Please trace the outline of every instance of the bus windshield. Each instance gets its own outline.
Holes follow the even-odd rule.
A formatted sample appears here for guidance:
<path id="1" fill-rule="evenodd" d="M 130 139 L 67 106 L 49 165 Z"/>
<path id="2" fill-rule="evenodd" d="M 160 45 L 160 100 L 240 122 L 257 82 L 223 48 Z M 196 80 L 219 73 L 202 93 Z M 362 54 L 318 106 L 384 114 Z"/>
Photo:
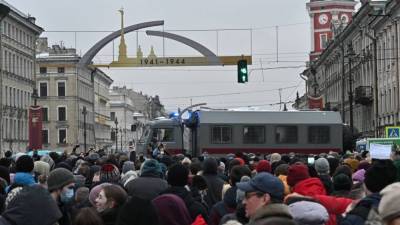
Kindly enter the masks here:
<path id="1" fill-rule="evenodd" d="M 141 138 L 139 139 L 139 143 L 143 144 L 144 143 L 146 142 L 146 139 L 148 139 L 150 132 L 151 131 L 150 126 L 146 125 L 144 129 L 144 133 L 143 131 Z"/>

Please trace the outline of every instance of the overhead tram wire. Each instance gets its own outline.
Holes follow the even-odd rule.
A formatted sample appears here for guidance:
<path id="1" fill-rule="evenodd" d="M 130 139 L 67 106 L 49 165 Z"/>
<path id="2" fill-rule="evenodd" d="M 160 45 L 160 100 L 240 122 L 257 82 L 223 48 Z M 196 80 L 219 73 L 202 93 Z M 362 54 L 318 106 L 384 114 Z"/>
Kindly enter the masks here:
<path id="1" fill-rule="evenodd" d="M 294 88 L 297 86 L 290 86 L 286 87 L 273 89 L 261 90 L 254 91 L 240 92 L 223 93 L 213 94 L 204 95 L 188 96 L 182 96 L 170 97 L 162 98 L 163 100 L 166 99 L 180 99 L 195 98 L 210 97 L 223 96 L 230 95 L 247 94 L 259 93 L 266 92 L 276 91 L 280 89 L 284 90 L 287 89 Z"/>

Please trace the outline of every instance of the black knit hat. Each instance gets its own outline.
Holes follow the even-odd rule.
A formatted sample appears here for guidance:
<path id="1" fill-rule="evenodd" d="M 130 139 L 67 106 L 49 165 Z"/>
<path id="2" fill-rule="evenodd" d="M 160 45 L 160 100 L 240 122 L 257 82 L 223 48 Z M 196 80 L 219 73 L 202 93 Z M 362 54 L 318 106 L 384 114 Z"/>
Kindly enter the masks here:
<path id="1" fill-rule="evenodd" d="M 170 168 L 168 172 L 168 176 L 167 180 L 170 185 L 173 186 L 184 186 L 186 185 L 188 181 L 189 171 L 186 167 L 181 164 L 175 164 Z"/>
<path id="2" fill-rule="evenodd" d="M 396 180 L 397 176 L 397 172 L 396 168 L 391 160 L 376 160 L 372 165 L 366 172 L 365 175 L 365 179 L 364 181 L 366 186 L 368 190 L 374 193 L 380 192 L 380 191 L 388 185 L 394 183 Z"/>
<path id="3" fill-rule="evenodd" d="M 30 156 L 26 155 L 21 155 L 16 162 L 16 172 L 24 172 L 29 173 L 33 171 L 34 167 L 34 162 L 32 158 Z"/>
<path id="4" fill-rule="evenodd" d="M 334 190 L 337 191 L 351 191 L 352 187 L 352 180 L 347 175 L 343 173 L 339 173 L 333 177 L 333 182 Z"/>

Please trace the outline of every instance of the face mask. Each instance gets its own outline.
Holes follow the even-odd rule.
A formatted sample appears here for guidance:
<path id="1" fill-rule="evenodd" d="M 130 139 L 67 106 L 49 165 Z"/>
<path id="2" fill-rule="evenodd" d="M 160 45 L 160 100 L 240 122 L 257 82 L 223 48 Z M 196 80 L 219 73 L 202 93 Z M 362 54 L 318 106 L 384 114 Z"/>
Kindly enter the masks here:
<path id="1" fill-rule="evenodd" d="M 74 190 L 72 189 L 67 189 L 67 191 L 61 193 L 61 194 L 60 198 L 61 202 L 66 203 L 68 203 L 73 199 L 74 195 Z"/>

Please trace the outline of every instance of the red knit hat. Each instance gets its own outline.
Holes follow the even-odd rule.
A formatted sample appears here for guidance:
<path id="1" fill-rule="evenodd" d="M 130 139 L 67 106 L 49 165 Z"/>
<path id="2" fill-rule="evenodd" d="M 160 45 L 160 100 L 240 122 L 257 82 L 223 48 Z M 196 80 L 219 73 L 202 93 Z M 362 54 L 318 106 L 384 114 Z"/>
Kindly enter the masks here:
<path id="1" fill-rule="evenodd" d="M 240 166 L 244 166 L 245 165 L 245 161 L 241 158 L 237 157 L 238 158 L 234 158 L 240 162 Z"/>
<path id="2" fill-rule="evenodd" d="M 260 160 L 257 165 L 256 168 L 257 173 L 263 172 L 267 172 L 271 173 L 271 166 L 269 162 L 270 161 L 264 160 Z"/>
<path id="3" fill-rule="evenodd" d="M 310 177 L 309 175 L 308 168 L 307 166 L 301 163 L 297 163 L 292 165 L 291 165 L 288 170 L 287 180 L 287 184 L 292 187 L 296 185 L 297 183 Z"/>

